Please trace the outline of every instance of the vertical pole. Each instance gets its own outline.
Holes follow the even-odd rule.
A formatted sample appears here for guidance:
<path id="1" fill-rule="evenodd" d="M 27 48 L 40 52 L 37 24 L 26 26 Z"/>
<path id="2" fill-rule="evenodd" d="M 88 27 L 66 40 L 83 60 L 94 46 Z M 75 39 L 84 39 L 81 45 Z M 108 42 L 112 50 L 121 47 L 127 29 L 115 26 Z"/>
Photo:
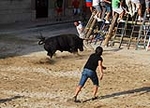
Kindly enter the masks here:
<path id="1" fill-rule="evenodd" d="M 111 24 L 109 28 L 108 33 L 106 36 L 106 37 L 104 41 L 104 46 L 108 46 L 109 41 L 112 37 L 114 35 L 112 35 L 115 25 L 116 22 L 118 18 L 119 14 L 117 13 L 116 12 L 113 16 L 113 18 Z"/>

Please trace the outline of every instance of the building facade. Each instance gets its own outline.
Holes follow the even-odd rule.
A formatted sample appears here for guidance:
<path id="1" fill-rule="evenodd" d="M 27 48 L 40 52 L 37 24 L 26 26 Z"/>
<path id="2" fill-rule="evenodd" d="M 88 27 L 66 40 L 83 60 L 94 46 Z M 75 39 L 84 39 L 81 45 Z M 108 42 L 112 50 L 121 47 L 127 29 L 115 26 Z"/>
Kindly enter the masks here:
<path id="1" fill-rule="evenodd" d="M 42 18 L 52 20 L 50 19 L 54 19 L 56 17 L 56 13 L 55 6 L 54 7 L 55 0 L 0 0 L 0 24 L 11 23 L 26 21 L 34 21 Z M 63 10 L 62 15 L 64 16 L 71 16 L 72 14 L 72 0 L 62 0 L 63 2 Z M 84 0 L 79 0 L 80 2 L 80 7 L 82 7 Z M 69 18 L 71 17 L 67 17 Z"/>

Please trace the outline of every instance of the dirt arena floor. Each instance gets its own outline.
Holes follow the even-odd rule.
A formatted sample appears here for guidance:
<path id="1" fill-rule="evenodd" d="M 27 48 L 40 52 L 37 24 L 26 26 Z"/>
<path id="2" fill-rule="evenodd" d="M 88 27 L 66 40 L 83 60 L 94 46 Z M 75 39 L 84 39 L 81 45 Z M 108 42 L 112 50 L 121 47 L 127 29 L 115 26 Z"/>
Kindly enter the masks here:
<path id="1" fill-rule="evenodd" d="M 100 83 L 100 86 L 98 94 L 98 99 L 93 101 L 91 100 L 92 94 L 92 84 L 90 80 L 88 80 L 78 97 L 82 102 L 80 103 L 75 103 L 71 101 L 72 96 L 73 97 L 75 89 L 79 81 L 81 75 L 82 69 L 86 61 L 89 56 L 94 51 L 87 51 L 79 52 L 80 56 L 74 55 L 70 53 L 66 52 L 57 52 L 55 57 L 51 59 L 47 56 L 42 46 L 38 46 L 36 39 L 29 40 L 24 38 L 9 38 L 4 36 L 0 40 L 0 108 L 150 108 L 150 51 L 130 49 L 128 51 L 126 48 L 120 49 L 114 48 L 104 48 L 103 58 L 104 60 L 104 64 L 107 68 L 104 72 L 104 76 Z"/>

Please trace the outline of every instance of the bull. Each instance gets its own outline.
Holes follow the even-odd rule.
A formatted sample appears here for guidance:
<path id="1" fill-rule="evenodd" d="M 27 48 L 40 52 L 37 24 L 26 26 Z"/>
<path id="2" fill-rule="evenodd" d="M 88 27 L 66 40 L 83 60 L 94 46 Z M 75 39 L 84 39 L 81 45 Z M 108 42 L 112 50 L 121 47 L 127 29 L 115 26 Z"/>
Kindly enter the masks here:
<path id="1" fill-rule="evenodd" d="M 51 57 L 52 59 L 52 57 L 55 53 L 58 50 L 62 52 L 65 51 L 67 51 L 71 53 L 78 53 L 78 50 L 83 51 L 83 39 L 79 38 L 76 34 L 61 34 L 56 36 L 55 36 L 47 38 L 46 40 L 46 38 L 42 36 L 40 37 L 40 41 L 37 43 L 40 45 L 44 44 L 44 48 L 47 52 L 47 55 Z"/>

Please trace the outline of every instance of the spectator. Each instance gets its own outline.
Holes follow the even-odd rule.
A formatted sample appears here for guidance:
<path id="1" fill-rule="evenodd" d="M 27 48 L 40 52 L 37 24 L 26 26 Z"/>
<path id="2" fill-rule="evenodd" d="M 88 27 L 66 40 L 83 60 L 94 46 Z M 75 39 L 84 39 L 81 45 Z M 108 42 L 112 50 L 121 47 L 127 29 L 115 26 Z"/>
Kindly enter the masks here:
<path id="1" fill-rule="evenodd" d="M 96 10 L 97 12 L 95 16 L 95 19 L 96 17 L 98 22 L 103 20 L 101 18 L 102 10 L 100 6 L 100 0 L 93 0 L 92 5 Z"/>
<path id="2" fill-rule="evenodd" d="M 105 21 L 106 19 L 105 23 L 110 23 L 109 18 L 110 20 L 111 10 L 111 0 L 103 0 L 105 4 L 107 14 L 106 12 L 106 14 Z"/>
<path id="3" fill-rule="evenodd" d="M 86 19 L 87 13 L 87 8 L 85 3 L 83 3 L 81 13 L 82 11 L 82 17 L 83 21 L 84 21 L 88 20 Z"/>
<path id="4" fill-rule="evenodd" d="M 135 12 L 133 12 L 134 7 L 132 7 L 132 5 L 131 0 L 125 0 L 126 9 L 126 13 L 128 13 L 132 18 L 134 16 Z"/>
<path id="5" fill-rule="evenodd" d="M 75 21 L 74 24 L 78 33 L 79 37 L 83 39 L 85 38 L 84 29 L 84 28 L 81 21 Z"/>
<path id="6" fill-rule="evenodd" d="M 121 22 L 126 22 L 123 20 L 124 12 L 124 11 L 122 7 L 123 3 L 123 0 L 112 0 L 112 4 L 113 16 L 115 11 L 117 14 L 118 12 L 119 16 L 118 21 Z"/>
<path id="7" fill-rule="evenodd" d="M 145 0 L 146 9 L 147 15 L 147 17 L 150 17 L 150 0 Z"/>
<path id="8" fill-rule="evenodd" d="M 93 10 L 92 5 L 92 0 L 86 0 L 86 7 L 88 7 L 92 13 Z"/>
<path id="9" fill-rule="evenodd" d="M 80 14 L 80 10 L 79 7 L 80 3 L 79 0 L 74 0 L 72 1 L 73 11 L 74 16 L 75 15 Z"/>
<path id="10" fill-rule="evenodd" d="M 83 42 L 84 48 L 87 48 L 87 44 L 85 43 L 87 43 L 85 39 L 85 37 L 84 29 L 83 25 L 81 21 L 75 21 L 74 24 L 78 33 L 78 36 L 82 39 L 84 39 Z"/>
<path id="11" fill-rule="evenodd" d="M 143 20 L 142 15 L 142 3 L 144 3 L 139 1 L 141 0 L 131 0 L 132 7 L 133 9 L 133 13 L 138 12 L 138 19 L 139 21 Z"/>
<path id="12" fill-rule="evenodd" d="M 90 43 L 89 45 L 87 41 L 85 38 L 84 28 L 82 22 L 80 21 L 75 21 L 74 24 L 78 33 L 78 35 L 82 40 L 83 38 L 83 45 L 86 50 L 93 50 L 93 48 Z"/>
<path id="13" fill-rule="evenodd" d="M 56 22 L 57 21 L 59 21 L 57 20 L 61 21 L 61 19 L 63 8 L 62 10 L 63 4 L 63 0 L 56 0 L 55 3 L 55 7 L 57 14 Z"/>

